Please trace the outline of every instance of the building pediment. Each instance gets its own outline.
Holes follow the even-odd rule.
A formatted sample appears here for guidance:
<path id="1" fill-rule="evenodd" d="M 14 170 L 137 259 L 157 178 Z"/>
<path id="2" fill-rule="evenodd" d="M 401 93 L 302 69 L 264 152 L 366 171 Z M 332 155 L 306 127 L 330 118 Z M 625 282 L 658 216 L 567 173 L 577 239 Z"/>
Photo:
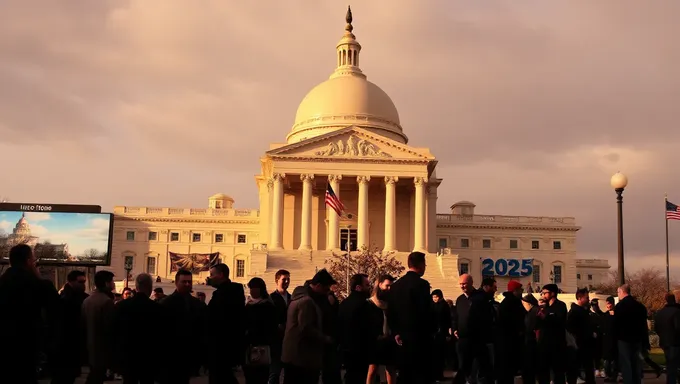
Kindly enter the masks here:
<path id="1" fill-rule="evenodd" d="M 357 159 L 389 161 L 395 160 L 402 161 L 407 160 L 428 162 L 436 159 L 426 148 L 414 148 L 358 127 L 349 127 L 343 129 L 270 150 L 266 154 L 271 157 L 296 158 L 311 158 L 344 159 L 348 160 Z"/>

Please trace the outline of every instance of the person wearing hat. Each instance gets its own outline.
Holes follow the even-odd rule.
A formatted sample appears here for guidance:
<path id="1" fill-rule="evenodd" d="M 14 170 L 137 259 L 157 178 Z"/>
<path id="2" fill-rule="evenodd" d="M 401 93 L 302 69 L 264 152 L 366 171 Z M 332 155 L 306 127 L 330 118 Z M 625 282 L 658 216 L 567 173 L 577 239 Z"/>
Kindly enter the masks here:
<path id="1" fill-rule="evenodd" d="M 499 357 L 498 378 L 498 384 L 510 384 L 514 383 L 514 377 L 520 369 L 521 363 L 521 354 L 515 352 L 517 345 L 522 345 L 524 337 L 526 311 L 522 303 L 523 285 L 518 281 L 512 280 L 507 283 L 507 291 L 503 293 L 503 299 L 499 306 L 499 317 L 498 321 L 500 330 L 498 344 L 498 351 L 497 356 Z"/>
<path id="2" fill-rule="evenodd" d="M 545 301 L 545 306 L 538 311 L 537 318 L 537 328 L 539 335 L 537 342 L 538 370 L 538 376 L 539 382 L 546 383 L 550 382 L 551 372 L 554 377 L 553 384 L 565 384 L 565 379 L 566 367 L 564 358 L 567 354 L 566 331 L 567 309 L 566 304 L 557 298 L 559 287 L 555 284 L 546 284 L 541 290 L 541 298 Z"/>
<path id="3" fill-rule="evenodd" d="M 164 293 L 164 291 L 162 287 L 158 287 L 154 289 L 153 294 L 153 300 L 158 302 L 162 300 L 162 299 L 166 297 Z"/>
<path id="4" fill-rule="evenodd" d="M 284 384 L 314 384 L 318 383 L 321 370 L 325 346 L 333 342 L 332 338 L 323 333 L 323 312 L 318 303 L 323 300 L 327 301 L 331 286 L 337 283 L 325 268 L 317 272 L 313 278 L 304 285 L 294 289 L 288 309 L 285 335 L 283 340 L 281 361 L 284 365 Z"/>

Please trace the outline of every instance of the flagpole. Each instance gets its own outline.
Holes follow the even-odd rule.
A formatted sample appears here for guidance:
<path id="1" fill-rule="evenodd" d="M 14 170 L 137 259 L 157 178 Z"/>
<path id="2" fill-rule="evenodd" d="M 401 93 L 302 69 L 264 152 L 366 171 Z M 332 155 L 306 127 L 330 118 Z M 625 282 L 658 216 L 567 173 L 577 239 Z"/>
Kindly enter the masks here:
<path id="1" fill-rule="evenodd" d="M 665 194 L 664 212 L 665 224 L 665 230 L 666 252 L 666 269 L 667 291 L 669 292 L 671 291 L 670 284 L 670 275 L 669 254 L 669 238 L 668 221 L 668 217 L 667 210 L 668 212 L 667 203 L 668 203 L 667 194 Z"/>

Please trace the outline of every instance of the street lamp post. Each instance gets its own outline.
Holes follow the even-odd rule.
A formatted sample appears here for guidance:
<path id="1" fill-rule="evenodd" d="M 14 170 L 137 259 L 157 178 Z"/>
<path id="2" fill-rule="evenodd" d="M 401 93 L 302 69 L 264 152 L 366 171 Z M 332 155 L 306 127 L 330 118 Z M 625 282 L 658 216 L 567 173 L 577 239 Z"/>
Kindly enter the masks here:
<path id="1" fill-rule="evenodd" d="M 627 186 L 628 180 L 626 176 L 619 172 L 618 172 L 612 176 L 610 182 L 616 193 L 617 205 L 617 229 L 618 251 L 618 270 L 619 284 L 621 285 L 625 284 L 624 252 L 623 233 L 623 212 L 622 203 L 623 197 L 622 195 L 626 186 Z"/>

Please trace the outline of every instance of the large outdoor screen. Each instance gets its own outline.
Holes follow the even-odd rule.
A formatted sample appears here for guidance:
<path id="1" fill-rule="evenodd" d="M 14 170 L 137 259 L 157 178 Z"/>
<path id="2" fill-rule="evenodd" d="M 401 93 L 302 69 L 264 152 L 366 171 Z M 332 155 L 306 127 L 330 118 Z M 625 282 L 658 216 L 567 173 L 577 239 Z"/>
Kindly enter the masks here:
<path id="1" fill-rule="evenodd" d="M 39 264 L 66 265 L 110 265 L 110 260 L 112 237 L 113 215 L 109 213 L 75 212 L 55 212 L 48 209 L 36 211 L 34 207 L 53 207 L 49 205 L 0 204 L 0 263 L 7 263 L 9 259 L 9 250 L 15 245 L 23 243 L 32 247 Z M 34 209 L 21 210 L 30 207 Z"/>

